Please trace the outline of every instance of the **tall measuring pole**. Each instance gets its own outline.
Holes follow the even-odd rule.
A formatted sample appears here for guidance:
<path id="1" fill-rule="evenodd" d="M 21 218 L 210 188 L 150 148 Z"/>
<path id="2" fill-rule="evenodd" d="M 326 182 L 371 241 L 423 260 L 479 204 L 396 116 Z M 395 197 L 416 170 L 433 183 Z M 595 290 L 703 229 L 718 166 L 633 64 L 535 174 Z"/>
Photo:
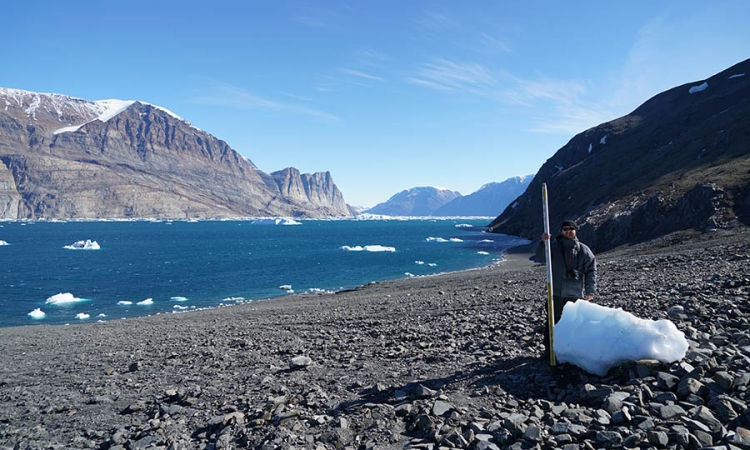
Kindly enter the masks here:
<path id="1" fill-rule="evenodd" d="M 556 365 L 556 360 L 554 350 L 554 311 L 553 288 L 551 249 L 551 239 L 547 239 L 545 243 L 546 267 L 547 271 L 547 292 L 548 296 L 547 301 L 548 323 L 549 343 L 550 363 L 551 367 Z M 546 183 L 542 183 L 543 214 L 544 226 L 544 233 L 550 235 L 549 219 L 547 190 Z"/>

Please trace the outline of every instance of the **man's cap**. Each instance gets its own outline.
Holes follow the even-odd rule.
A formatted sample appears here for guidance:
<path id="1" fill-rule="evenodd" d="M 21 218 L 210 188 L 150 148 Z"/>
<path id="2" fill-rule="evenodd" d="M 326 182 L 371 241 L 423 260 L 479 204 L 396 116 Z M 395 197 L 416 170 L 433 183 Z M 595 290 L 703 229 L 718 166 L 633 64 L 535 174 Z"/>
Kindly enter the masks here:
<path id="1" fill-rule="evenodd" d="M 574 220 L 566 220 L 562 222 L 561 228 L 570 227 L 577 230 L 578 228 Z"/>

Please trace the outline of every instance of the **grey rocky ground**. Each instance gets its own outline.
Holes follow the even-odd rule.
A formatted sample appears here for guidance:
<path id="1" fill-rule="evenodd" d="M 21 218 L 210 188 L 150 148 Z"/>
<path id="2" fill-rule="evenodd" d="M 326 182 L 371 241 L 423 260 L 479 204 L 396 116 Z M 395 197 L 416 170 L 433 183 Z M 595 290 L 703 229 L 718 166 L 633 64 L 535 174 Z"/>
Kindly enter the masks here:
<path id="1" fill-rule="evenodd" d="M 35 326 L 0 329 L 0 448 L 197 449 L 424 449 L 457 448 L 565 449 L 638 448 L 649 449 L 750 448 L 750 393 L 750 232 L 744 229 L 703 234 L 681 234 L 599 255 L 600 288 L 597 303 L 621 308 L 647 319 L 667 318 L 669 307 L 684 307 L 670 317 L 692 344 L 685 359 L 669 364 L 643 360 L 614 368 L 603 378 L 566 364 L 553 367 L 539 357 L 542 349 L 540 332 L 544 327 L 545 269 L 520 255 L 493 267 L 432 277 L 379 283 L 332 295 L 301 295 L 212 310 L 76 326 Z"/>

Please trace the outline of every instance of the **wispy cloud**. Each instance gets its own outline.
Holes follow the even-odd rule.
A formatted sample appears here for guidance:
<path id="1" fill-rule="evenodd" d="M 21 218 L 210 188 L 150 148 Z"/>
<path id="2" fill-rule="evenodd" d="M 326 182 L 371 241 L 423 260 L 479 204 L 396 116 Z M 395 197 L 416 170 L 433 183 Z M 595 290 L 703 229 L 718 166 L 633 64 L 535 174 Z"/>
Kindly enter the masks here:
<path id="1" fill-rule="evenodd" d="M 509 53 L 512 51 L 512 47 L 507 41 L 491 35 L 487 33 L 481 32 L 477 40 L 480 52 L 493 54 L 494 53 Z"/>
<path id="2" fill-rule="evenodd" d="M 518 113 L 532 116 L 528 131 L 544 133 L 556 133 L 571 134 L 612 119 L 611 113 L 600 105 L 586 100 L 589 90 L 586 84 L 580 81 L 543 78 L 533 80 L 516 77 L 502 70 L 494 70 L 477 63 L 461 63 L 441 59 L 434 62 L 424 64 L 406 81 L 431 89 L 457 95 L 469 95 L 478 96 L 490 101 L 512 106 L 518 109 Z"/>
<path id="3" fill-rule="evenodd" d="M 341 72 L 346 74 L 351 75 L 369 80 L 378 81 L 385 81 L 382 77 L 375 76 L 361 71 L 345 68 L 341 68 Z"/>
<path id="4" fill-rule="evenodd" d="M 406 81 L 439 90 L 457 92 L 461 91 L 482 95 L 497 86 L 497 80 L 487 68 L 479 64 L 473 63 L 461 63 L 440 59 L 433 63 L 426 63 L 419 68 L 414 76 L 408 78 Z"/>
<path id="5" fill-rule="evenodd" d="M 434 31 L 443 31 L 457 27 L 457 23 L 451 16 L 449 13 L 445 12 L 428 11 L 424 15 L 417 23 L 422 27 Z"/>
<path id="6" fill-rule="evenodd" d="M 360 67 L 377 68 L 381 68 L 385 65 L 392 62 L 393 58 L 388 54 L 373 50 L 367 50 L 363 49 L 354 52 L 352 56 L 352 65 Z"/>
<path id="7" fill-rule="evenodd" d="M 191 101 L 198 104 L 224 106 L 239 109 L 266 109 L 296 113 L 334 121 L 338 121 L 340 119 L 334 115 L 315 109 L 293 103 L 281 102 L 257 96 L 242 88 L 226 83 L 217 82 L 213 84 L 208 93 L 193 97 Z"/>
<path id="8" fill-rule="evenodd" d="M 338 20 L 335 14 L 331 10 L 305 5 L 292 16 L 293 21 L 308 27 L 322 29 L 329 29 L 334 27 Z"/>
<path id="9" fill-rule="evenodd" d="M 589 93 L 587 86 L 579 81 L 570 81 L 553 79 L 533 80 L 517 79 L 514 88 L 505 93 L 510 97 L 514 97 L 530 107 L 534 116 L 533 125 L 529 126 L 528 131 L 543 133 L 568 134 L 575 134 L 604 122 L 612 119 L 611 112 L 599 104 L 585 99 Z"/>

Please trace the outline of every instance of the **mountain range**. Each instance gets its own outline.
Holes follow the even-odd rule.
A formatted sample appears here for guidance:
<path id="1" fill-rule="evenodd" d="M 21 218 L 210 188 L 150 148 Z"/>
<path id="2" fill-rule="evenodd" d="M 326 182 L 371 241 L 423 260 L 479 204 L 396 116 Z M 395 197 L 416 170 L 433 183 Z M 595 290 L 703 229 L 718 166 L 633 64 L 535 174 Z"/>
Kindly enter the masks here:
<path id="1" fill-rule="evenodd" d="M 386 201 L 363 211 L 363 213 L 398 216 L 482 216 L 491 217 L 497 214 L 524 192 L 531 180 L 532 176 L 523 176 L 510 178 L 502 182 L 494 182 L 486 184 L 474 193 L 464 196 L 458 192 L 447 189 L 427 186 L 417 187 L 399 192 Z"/>
<path id="2" fill-rule="evenodd" d="M 166 109 L 143 102 L 114 100 L 90 101 L 57 94 L 45 94 L 0 87 L 0 219 L 73 218 L 133 218 L 250 217 L 278 216 L 309 217 L 350 216 L 356 212 L 348 206 L 328 171 L 304 175 L 292 167 L 268 174 L 263 172 L 221 140 L 197 128 Z"/>
<path id="3" fill-rule="evenodd" d="M 750 225 L 750 60 L 745 60 L 709 78 L 681 85 L 654 96 L 628 115 L 594 127 L 575 136 L 542 165 L 525 192 L 489 224 L 490 231 L 538 239 L 543 231 L 542 210 L 542 185 L 547 186 L 551 231 L 557 231 L 562 220 L 571 219 L 578 221 L 580 239 L 599 251 L 684 230 L 708 230 Z"/>

